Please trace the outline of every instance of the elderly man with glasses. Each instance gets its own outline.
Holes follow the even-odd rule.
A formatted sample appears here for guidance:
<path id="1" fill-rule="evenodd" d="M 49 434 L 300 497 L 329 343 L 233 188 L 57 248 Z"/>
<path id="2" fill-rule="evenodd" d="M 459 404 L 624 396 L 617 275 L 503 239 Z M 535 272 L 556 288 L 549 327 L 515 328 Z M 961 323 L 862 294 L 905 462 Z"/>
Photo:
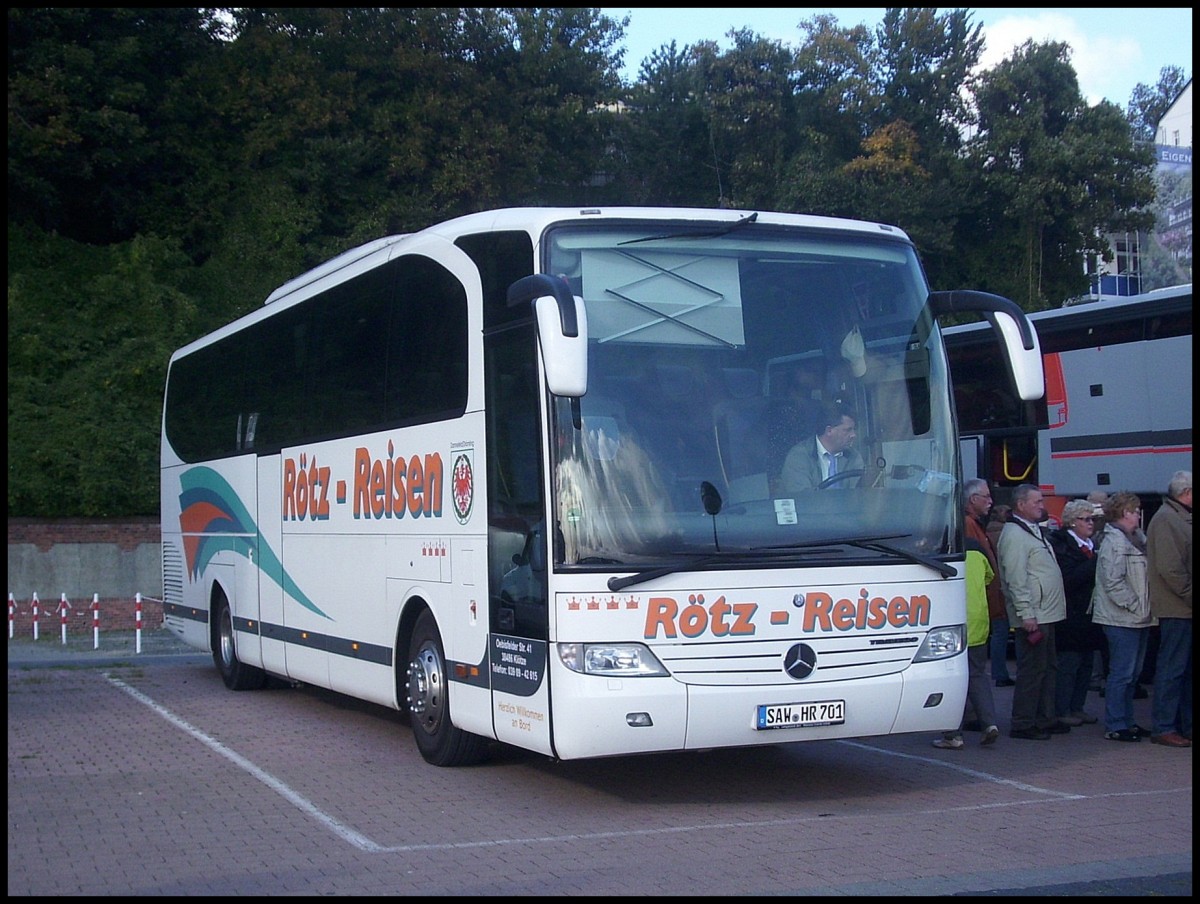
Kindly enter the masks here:
<path id="1" fill-rule="evenodd" d="M 964 730 L 983 732 L 982 744 L 991 745 L 998 737 L 999 731 L 995 723 L 995 708 L 987 671 L 989 652 L 990 631 L 995 629 L 997 616 L 1003 618 L 1003 629 L 1006 636 L 1008 631 L 1005 604 L 998 574 L 998 565 L 993 545 L 986 529 L 985 522 L 992 507 L 992 495 L 987 481 L 981 478 L 973 478 L 964 482 L 964 533 L 968 551 L 972 549 L 972 540 L 987 559 L 992 577 L 984 582 L 988 617 L 983 641 L 968 649 L 969 671 L 969 693 L 962 726 Z"/>
<path id="2" fill-rule="evenodd" d="M 1009 687 L 1015 683 L 1009 675 L 1007 665 L 1007 647 L 1009 628 L 1006 605 L 1001 587 L 994 544 L 987 530 L 986 524 L 993 505 L 993 497 L 987 481 L 981 478 L 972 478 L 963 483 L 965 536 L 978 542 L 983 549 L 996 576 L 986 588 L 989 619 L 989 654 L 992 677 L 998 687 Z"/>

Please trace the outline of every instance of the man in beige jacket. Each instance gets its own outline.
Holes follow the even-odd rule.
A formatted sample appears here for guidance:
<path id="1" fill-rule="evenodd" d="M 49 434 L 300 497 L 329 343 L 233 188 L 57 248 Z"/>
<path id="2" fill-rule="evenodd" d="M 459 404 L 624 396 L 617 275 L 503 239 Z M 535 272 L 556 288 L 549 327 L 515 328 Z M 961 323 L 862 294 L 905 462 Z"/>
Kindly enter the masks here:
<path id="1" fill-rule="evenodd" d="M 997 551 L 998 564 L 1010 622 L 1015 628 L 1018 667 L 1013 696 L 1010 738 L 1046 740 L 1053 734 L 1069 732 L 1071 727 L 1059 721 L 1055 714 L 1055 684 L 1056 660 L 1054 626 L 1066 618 L 1066 600 L 1061 572 L 1052 549 L 1040 526 L 1047 513 L 1040 488 L 1030 484 L 1022 484 L 1013 490 L 1011 518 L 1001 531 Z"/>

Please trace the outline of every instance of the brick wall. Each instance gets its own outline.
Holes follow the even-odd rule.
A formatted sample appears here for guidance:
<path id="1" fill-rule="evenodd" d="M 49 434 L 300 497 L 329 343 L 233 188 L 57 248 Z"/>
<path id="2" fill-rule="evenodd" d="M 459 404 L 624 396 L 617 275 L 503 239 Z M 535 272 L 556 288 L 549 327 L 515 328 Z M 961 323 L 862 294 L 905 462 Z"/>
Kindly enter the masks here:
<path id="1" fill-rule="evenodd" d="M 100 631 L 136 629 L 136 597 L 142 595 L 142 630 L 154 630 L 162 626 L 160 525 L 157 517 L 115 520 L 83 519 L 8 519 L 8 586 L 14 635 L 32 636 L 34 593 L 38 596 L 39 636 L 61 633 L 60 600 L 65 593 L 68 603 L 68 635 L 93 629 L 92 603 L 98 595 Z"/>
<path id="2" fill-rule="evenodd" d="M 132 550 L 143 544 L 160 545 L 160 522 L 156 517 L 115 521 L 72 519 L 59 521 L 36 519 L 8 519 L 8 544 L 27 543 L 35 545 L 40 551 L 47 552 L 58 544 L 113 544 L 123 550 Z"/>

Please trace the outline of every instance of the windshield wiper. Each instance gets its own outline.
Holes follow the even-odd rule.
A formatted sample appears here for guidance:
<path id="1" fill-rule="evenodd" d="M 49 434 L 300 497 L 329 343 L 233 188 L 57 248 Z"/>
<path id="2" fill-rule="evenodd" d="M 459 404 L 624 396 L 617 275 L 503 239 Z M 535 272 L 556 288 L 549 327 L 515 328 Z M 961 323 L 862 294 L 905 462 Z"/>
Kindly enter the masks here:
<path id="1" fill-rule="evenodd" d="M 623 577 L 611 577 L 607 583 L 608 588 L 614 592 L 635 584 L 642 583 L 663 576 L 674 573 L 684 568 L 694 568 L 703 566 L 720 560 L 734 558 L 744 558 L 749 551 L 745 550 L 729 550 L 711 553 L 676 553 L 681 556 L 697 556 L 689 561 L 654 568 L 639 572 Z"/>
<path id="2" fill-rule="evenodd" d="M 887 553 L 930 568 L 945 578 L 954 577 L 957 573 L 953 567 L 937 560 L 893 545 L 884 541 L 909 537 L 909 533 L 874 536 L 831 538 L 798 543 L 748 549 L 727 550 L 715 553 L 699 554 L 689 561 L 650 569 L 623 577 L 611 577 L 606 584 L 613 593 L 627 587 L 677 572 L 684 568 L 697 568 L 723 560 L 755 558 L 774 558 L 790 552 L 823 549 L 836 552 L 832 547 L 849 546 L 871 551 Z"/>
<path id="3" fill-rule="evenodd" d="M 912 536 L 908 534 L 895 534 L 874 536 L 829 539 L 769 548 L 781 550 L 818 547 L 829 545 L 847 545 L 871 551 L 885 552 L 925 566 L 937 572 L 944 578 L 954 577 L 957 573 L 953 567 L 930 557 L 913 552 L 883 541 Z"/>
<path id="4" fill-rule="evenodd" d="M 929 557 L 887 543 L 877 542 L 863 542 L 855 541 L 848 544 L 869 550 L 884 551 L 918 564 L 923 565 L 939 573 L 944 580 L 953 577 L 957 574 L 956 569 L 945 563 Z"/>
<path id="5" fill-rule="evenodd" d="M 757 220 L 758 213 L 754 212 L 720 228 L 712 229 L 680 232 L 642 237 L 619 242 L 618 246 L 651 241 L 679 238 L 706 238 L 723 236 L 745 225 L 753 223 Z"/>
<path id="6" fill-rule="evenodd" d="M 771 559 L 785 557 L 788 553 L 809 547 L 823 547 L 829 545 L 827 540 L 811 544 L 798 544 L 794 546 L 766 547 L 750 549 L 729 549 L 718 552 L 702 554 L 688 553 L 676 553 L 682 556 L 693 555 L 698 556 L 690 561 L 654 568 L 623 577 L 613 577 L 606 583 L 610 590 L 616 591 L 635 584 L 641 583 L 688 568 L 696 568 L 724 560 Z"/>

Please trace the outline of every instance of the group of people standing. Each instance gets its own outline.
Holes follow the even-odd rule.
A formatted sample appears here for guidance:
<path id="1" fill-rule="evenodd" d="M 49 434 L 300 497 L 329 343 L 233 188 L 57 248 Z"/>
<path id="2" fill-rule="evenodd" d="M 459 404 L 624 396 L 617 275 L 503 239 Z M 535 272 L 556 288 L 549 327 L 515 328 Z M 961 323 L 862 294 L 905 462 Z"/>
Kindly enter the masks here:
<path id="1" fill-rule="evenodd" d="M 936 748 L 957 749 L 963 747 L 962 729 L 979 728 L 984 746 L 993 744 L 999 735 L 991 687 L 1014 686 L 1009 737 L 1042 741 L 1099 720 L 1085 709 L 1096 652 L 1107 652 L 1104 723 L 1106 739 L 1136 743 L 1144 737 L 1165 747 L 1190 747 L 1192 727 L 1191 656 L 1191 471 L 1178 471 L 1171 478 L 1166 499 L 1143 533 L 1140 498 L 1129 492 L 1116 492 L 1100 505 L 1089 500 L 1071 500 L 1063 509 L 1058 530 L 1043 528 L 1048 513 L 1040 488 L 1026 483 L 1013 489 L 1011 508 L 994 505 L 987 482 L 977 478 L 964 483 L 964 501 L 968 606 L 968 696 L 961 728 L 933 741 Z M 1159 626 L 1160 638 L 1153 693 L 1151 730 L 1140 727 L 1134 719 L 1133 703 L 1148 644 L 1150 626 Z M 1010 625 L 1015 639 L 1017 672 L 1014 679 L 1008 671 L 1007 646 Z"/>

